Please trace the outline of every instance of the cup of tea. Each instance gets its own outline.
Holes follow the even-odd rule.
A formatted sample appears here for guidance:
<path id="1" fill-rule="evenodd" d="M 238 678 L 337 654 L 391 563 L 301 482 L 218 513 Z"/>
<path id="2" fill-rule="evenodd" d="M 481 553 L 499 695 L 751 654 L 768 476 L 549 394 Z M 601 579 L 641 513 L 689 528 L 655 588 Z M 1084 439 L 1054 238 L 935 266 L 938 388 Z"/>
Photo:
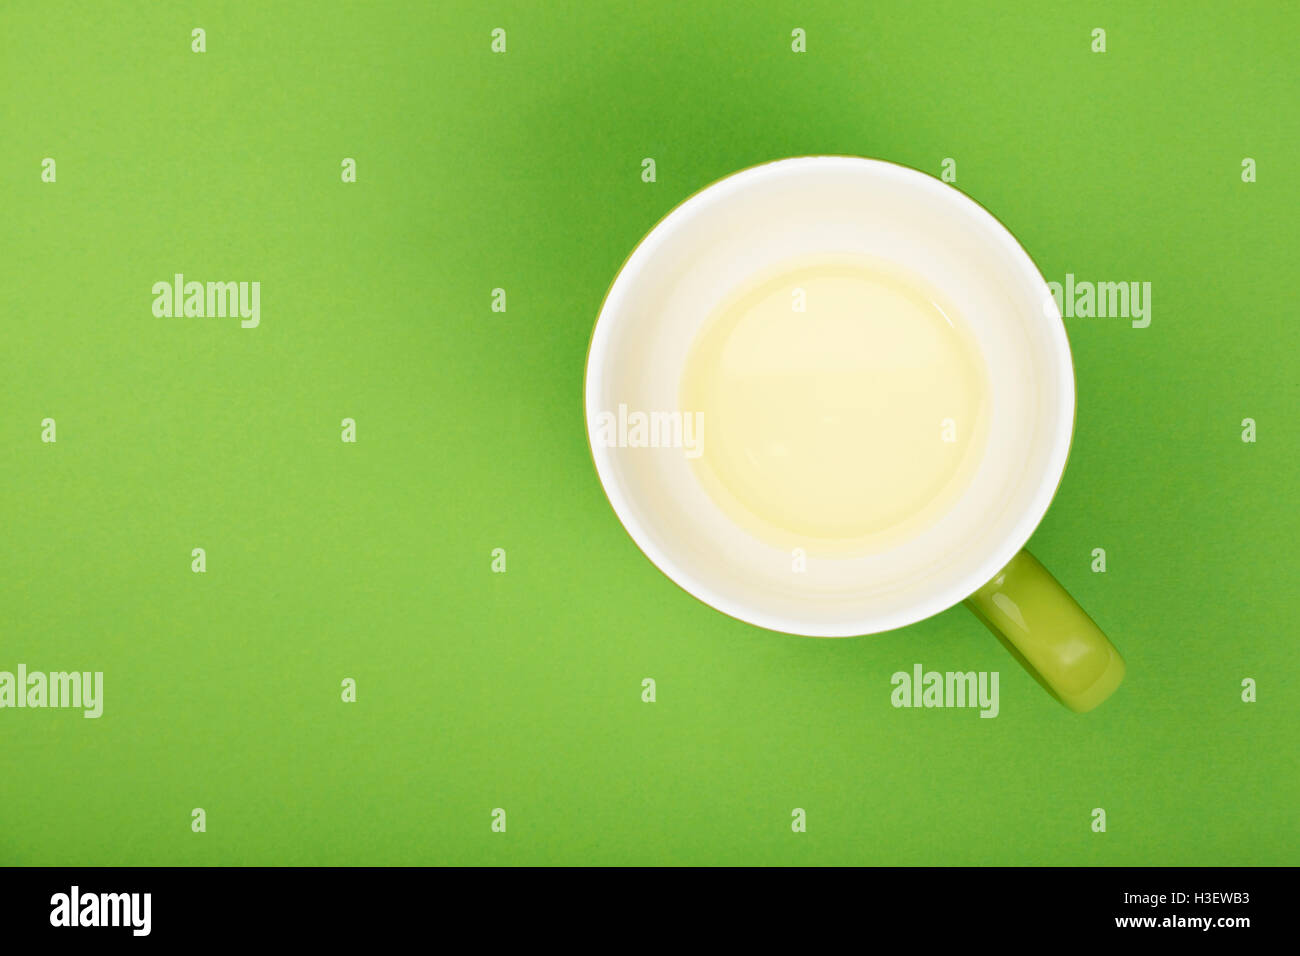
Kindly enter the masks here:
<path id="1" fill-rule="evenodd" d="M 1076 399 L 1072 360 L 1064 325 L 1044 279 L 1013 235 L 978 203 L 932 176 L 893 163 L 848 156 L 808 156 L 777 161 L 739 171 L 695 193 L 667 214 L 632 251 L 607 292 L 591 340 L 585 380 L 586 425 L 597 475 L 620 522 L 651 562 L 687 592 L 726 615 L 767 629 L 818 638 L 866 635 L 906 627 L 964 601 L 1060 701 L 1077 712 L 1089 711 L 1113 692 L 1124 676 L 1124 659 L 1091 619 L 1024 546 L 1053 500 L 1070 450 Z"/>

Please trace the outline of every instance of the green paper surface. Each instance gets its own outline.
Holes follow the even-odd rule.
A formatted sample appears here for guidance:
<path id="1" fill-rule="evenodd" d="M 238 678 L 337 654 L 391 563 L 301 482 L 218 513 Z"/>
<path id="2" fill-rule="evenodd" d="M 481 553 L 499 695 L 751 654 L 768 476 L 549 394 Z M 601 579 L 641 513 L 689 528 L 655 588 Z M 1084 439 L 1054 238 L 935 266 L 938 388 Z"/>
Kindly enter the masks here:
<path id="1" fill-rule="evenodd" d="M 103 671 L 104 716 L 65 709 L 0 709 L 0 864 L 1294 864 L 1300 851 L 1296 621 L 1297 318 L 1289 287 L 1296 260 L 1295 6 L 1277 3 L 1063 4 L 220 2 L 109 5 L 48 0 L 0 9 L 0 669 Z M 821 152 L 879 157 L 936 174 L 954 158 L 956 183 L 1011 228 L 1048 278 L 1152 283 L 1150 327 L 1119 318 L 1067 318 L 1079 396 L 1072 455 L 1056 500 L 1028 545 L 1124 653 L 1129 674 L 1112 699 L 1083 717 L 1056 704 L 963 607 L 891 634 L 836 640 L 786 637 L 728 619 L 679 590 L 641 555 L 608 506 L 590 462 L 581 403 L 586 347 L 604 292 L 633 246 L 675 204 L 713 180 L 764 160 Z M 1001 672 L 1000 713 L 892 707 L 890 676 L 925 669 Z M 151 286 L 178 273 L 199 281 L 260 281 L 260 320 L 155 317 Z M 507 550 L 507 573 L 491 572 L 493 548 Z M 806 29 L 807 53 L 791 52 L 792 29 Z M 340 181 L 343 158 L 356 159 L 357 182 Z M 206 549 L 206 573 L 191 572 L 192 549 Z M 1090 51 L 1095 27 L 1107 30 L 1107 52 Z M 342 419 L 355 419 L 357 442 L 340 441 Z M 342 679 L 357 681 L 356 703 L 340 700 Z M 1258 701 L 1242 702 L 1243 679 L 1258 681 Z M 57 442 L 41 441 L 43 419 L 57 420 Z M 206 53 L 191 52 L 193 28 L 206 30 Z M 490 51 L 496 27 L 507 30 L 507 52 Z"/>

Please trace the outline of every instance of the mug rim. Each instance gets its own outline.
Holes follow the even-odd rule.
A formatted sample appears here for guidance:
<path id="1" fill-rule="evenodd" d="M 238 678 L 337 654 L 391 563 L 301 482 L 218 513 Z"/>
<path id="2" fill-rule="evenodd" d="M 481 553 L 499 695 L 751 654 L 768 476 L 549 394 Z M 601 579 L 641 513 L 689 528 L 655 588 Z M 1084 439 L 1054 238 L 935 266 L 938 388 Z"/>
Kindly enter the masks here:
<path id="1" fill-rule="evenodd" d="M 1077 405 L 1073 360 L 1065 325 L 1044 276 L 1012 231 L 985 207 L 966 194 L 923 171 L 892 161 L 846 154 L 817 154 L 776 159 L 742 168 L 702 186 L 677 203 L 648 230 L 626 256 L 605 293 L 591 332 L 584 369 L 583 409 L 588 449 L 600 486 L 622 527 L 645 557 L 678 588 L 709 607 L 736 620 L 781 633 L 812 637 L 848 637 L 883 633 L 925 620 L 957 605 L 995 577 L 1026 544 L 1043 519 L 1062 482 L 1072 444 Z M 638 270 L 632 267 L 669 240 L 676 229 L 687 221 L 689 211 L 724 185 L 734 188 L 793 166 L 857 166 L 905 179 L 957 203 L 997 227 L 993 232 L 1006 249 L 1029 270 L 1041 289 L 1047 331 L 1056 365 L 1060 414 L 1042 481 L 1010 531 L 995 549 L 991 547 L 974 569 L 955 584 L 902 610 L 864 620 L 861 615 L 831 624 L 813 625 L 761 611 L 716 593 L 685 571 L 648 536 L 635 518 L 613 474 L 611 450 L 594 441 L 591 404 L 603 379 L 603 356 L 609 340 L 607 331 L 614 321 L 611 301 Z"/>

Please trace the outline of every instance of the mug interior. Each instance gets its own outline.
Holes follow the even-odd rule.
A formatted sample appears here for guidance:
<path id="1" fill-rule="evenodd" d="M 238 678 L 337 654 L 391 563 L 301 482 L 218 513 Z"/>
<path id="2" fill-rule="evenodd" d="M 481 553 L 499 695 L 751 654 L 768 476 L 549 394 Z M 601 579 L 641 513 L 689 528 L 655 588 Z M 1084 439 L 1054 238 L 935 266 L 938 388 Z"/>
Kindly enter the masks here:
<path id="1" fill-rule="evenodd" d="M 685 590 L 724 613 L 767 628 L 812 636 L 845 636 L 880 632 L 918 621 L 957 603 L 986 582 L 1024 545 L 1045 512 L 1064 469 L 1074 418 L 1074 378 L 1064 327 L 1042 276 L 1012 235 L 984 209 L 957 190 L 916 170 L 876 160 L 827 156 L 782 160 L 738 172 L 692 196 L 667 215 L 636 248 L 612 284 L 595 326 L 587 366 L 585 403 L 591 451 L 601 483 L 622 524 L 651 561 Z M 987 368 L 992 410 L 984 455 L 964 492 L 931 527 L 878 553 L 841 556 L 808 555 L 803 572 L 793 573 L 791 552 L 767 543 L 729 519 L 701 486 L 681 450 L 619 447 L 597 439 L 596 422 L 601 412 L 678 410 L 682 369 L 698 331 L 722 299 L 753 275 L 794 257 L 831 253 L 865 254 L 910 271 L 961 309 Z"/>

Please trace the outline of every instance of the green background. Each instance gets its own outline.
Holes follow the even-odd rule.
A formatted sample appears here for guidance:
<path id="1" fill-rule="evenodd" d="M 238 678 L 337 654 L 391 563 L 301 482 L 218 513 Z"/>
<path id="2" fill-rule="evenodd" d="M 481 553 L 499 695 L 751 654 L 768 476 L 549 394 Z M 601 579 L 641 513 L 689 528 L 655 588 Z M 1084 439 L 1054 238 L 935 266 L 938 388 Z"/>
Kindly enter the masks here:
<path id="1" fill-rule="evenodd" d="M 1295 183 L 1294 46 L 1300 14 L 1284 3 L 1074 4 L 231 2 L 104 4 L 7 2 L 0 13 L 0 111 L 0 670 L 104 670 L 105 716 L 62 710 L 0 710 L 0 862 L 20 864 L 818 864 L 1280 864 L 1297 862 L 1296 441 Z M 957 184 L 1015 231 L 1048 279 L 1151 281 L 1152 325 L 1134 330 L 1125 319 L 1067 319 L 1080 394 L 1072 457 L 1057 498 L 1030 545 L 1121 647 L 1130 670 L 1116 697 L 1082 717 L 1052 701 L 963 607 L 897 632 L 842 641 L 787 637 L 730 620 L 681 592 L 640 554 L 605 501 L 587 453 L 581 398 L 586 343 L 605 291 L 631 247 L 676 203 L 713 180 L 760 161 L 814 152 L 877 156 L 938 174 L 944 156 L 957 160 Z M 891 708 L 889 675 L 919 662 L 932 669 L 1001 671 L 1001 714 Z M 178 272 L 197 280 L 260 280 L 262 323 L 153 317 L 151 285 Z M 492 28 L 508 29 L 508 53 L 489 52 Z M 341 158 L 357 159 L 358 183 L 340 182 Z M 1108 53 L 1090 52 L 1092 28 L 1108 30 Z M 358 680 L 358 703 L 340 702 L 342 678 Z M 1242 678 L 1259 681 L 1258 703 L 1240 701 Z M 42 418 L 57 419 L 58 443 L 40 442 Z M 342 418 L 357 419 L 358 443 L 340 442 Z M 1094 547 L 1108 550 L 1108 573 L 1089 571 Z M 508 550 L 508 573 L 489 572 L 495 547 Z M 207 53 L 190 52 L 191 28 L 207 30 Z M 808 53 L 790 52 L 792 28 L 807 30 Z M 191 808 L 207 810 L 207 833 L 190 832 Z M 1090 831 L 1092 808 L 1108 811 L 1108 833 Z M 207 574 L 190 572 L 193 547 L 206 548 Z M 1258 443 L 1241 442 L 1242 418 L 1258 421 Z M 494 807 L 508 810 L 508 832 L 490 832 Z M 642 158 L 657 159 L 658 182 L 641 182 Z M 658 702 L 641 702 L 642 678 L 657 679 Z M 808 832 L 791 833 L 792 808 L 807 810 Z M 39 181 L 45 156 L 57 159 L 57 183 Z M 1241 182 L 1245 156 L 1258 160 L 1258 183 Z M 508 290 L 508 312 L 490 311 L 494 287 Z"/>

